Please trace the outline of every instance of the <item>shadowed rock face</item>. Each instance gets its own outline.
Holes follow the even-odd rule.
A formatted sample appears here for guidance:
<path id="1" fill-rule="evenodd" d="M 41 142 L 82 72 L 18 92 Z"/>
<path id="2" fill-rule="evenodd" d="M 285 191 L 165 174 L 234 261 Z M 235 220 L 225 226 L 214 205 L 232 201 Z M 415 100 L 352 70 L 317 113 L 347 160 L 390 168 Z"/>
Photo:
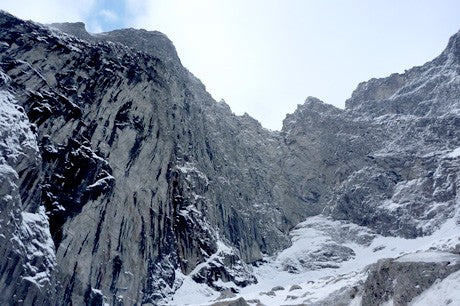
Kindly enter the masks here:
<path id="1" fill-rule="evenodd" d="M 203 84 L 182 66 L 172 43 L 162 33 L 128 29 L 93 35 L 86 33 L 83 24 L 53 24 L 50 28 L 17 19 L 6 13 L 0 12 L 0 89 L 9 94 L 23 123 L 36 145 L 17 161 L 9 157 L 10 146 L 1 147 L 2 164 L 8 171 L 1 172 L 2 192 L 13 196 L 2 198 L 2 235 L 17 237 L 25 246 L 22 251 L 13 244 L 2 244 L 1 254 L 14 254 L 17 262 L 39 262 L 33 276 L 43 276 L 44 281 L 30 284 L 41 289 L 14 293 L 12 286 L 31 271 L 1 261 L 0 293 L 5 302 L 34 301 L 44 304 L 54 303 L 77 304 L 107 302 L 111 304 L 157 303 L 172 293 L 180 284 L 176 276 L 180 272 L 220 290 L 217 280 L 232 281 L 240 287 L 256 281 L 248 265 L 289 246 L 289 230 L 304 219 L 322 212 L 372 228 L 379 233 L 412 237 L 429 233 L 452 213 L 459 190 L 459 159 L 447 157 L 446 152 L 460 146 L 458 33 L 452 38 L 447 49 L 436 60 L 402 74 L 360 84 L 343 111 L 311 97 L 285 120 L 281 132 L 267 130 L 249 116 L 235 116 L 224 102 L 217 102 L 207 93 Z M 26 243 L 33 235 L 51 243 L 39 261 L 26 255 L 32 250 Z M 29 227 L 20 225 L 28 217 L 22 212 L 36 214 L 30 236 L 18 234 Z M 1 133 L 21 134 L 8 125 L 3 125 Z M 16 152 L 28 147 L 21 141 Z M 10 118 L 12 112 L 5 112 L 5 118 Z"/>
<path id="2" fill-rule="evenodd" d="M 446 260 L 426 261 L 414 261 L 388 260 L 390 259 L 382 260 L 370 268 L 370 273 L 363 286 L 363 294 L 362 306 L 373 305 L 378 305 L 392 300 L 395 305 L 406 305 L 415 297 L 419 295 L 433 284 L 436 280 L 440 280 L 445 278 L 453 272 L 460 270 L 460 255 L 454 254 L 448 254 Z"/>

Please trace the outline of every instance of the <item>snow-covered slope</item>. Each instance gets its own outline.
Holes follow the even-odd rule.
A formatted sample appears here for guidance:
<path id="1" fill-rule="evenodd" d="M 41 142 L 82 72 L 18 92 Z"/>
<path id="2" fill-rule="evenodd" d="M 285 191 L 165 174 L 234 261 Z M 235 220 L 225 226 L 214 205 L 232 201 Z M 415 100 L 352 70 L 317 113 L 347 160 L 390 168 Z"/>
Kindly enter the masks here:
<path id="1" fill-rule="evenodd" d="M 412 300 L 409 305 L 413 306 L 434 305 L 454 305 L 460 303 L 460 270 L 451 274 L 443 280 L 438 280 L 429 288 L 417 297 Z"/>
<path id="2" fill-rule="evenodd" d="M 202 285 L 192 285 L 184 283 L 185 288 L 178 290 L 170 303 L 172 305 L 211 305 L 211 300 L 232 301 L 241 296 L 251 305 L 259 303 L 267 305 L 360 305 L 364 290 L 364 284 L 373 265 L 382 259 L 396 258 L 395 262 L 415 263 L 420 262 L 446 263 L 460 270 L 460 209 L 431 235 L 410 239 L 379 235 L 365 227 L 342 221 L 336 221 L 324 216 L 312 217 L 301 223 L 292 231 L 292 245 L 275 256 L 265 258 L 264 262 L 253 269 L 259 283 L 243 288 L 241 292 L 222 299 L 219 294 Z M 439 301 L 437 296 L 431 296 L 430 291 L 445 290 L 443 286 L 458 286 L 454 283 L 457 278 L 453 276 L 443 285 L 438 284 L 440 280 L 412 302 L 432 299 Z M 453 293 L 451 298 L 453 302 L 460 302 L 459 296 Z M 388 299 L 393 298 L 389 294 Z"/>

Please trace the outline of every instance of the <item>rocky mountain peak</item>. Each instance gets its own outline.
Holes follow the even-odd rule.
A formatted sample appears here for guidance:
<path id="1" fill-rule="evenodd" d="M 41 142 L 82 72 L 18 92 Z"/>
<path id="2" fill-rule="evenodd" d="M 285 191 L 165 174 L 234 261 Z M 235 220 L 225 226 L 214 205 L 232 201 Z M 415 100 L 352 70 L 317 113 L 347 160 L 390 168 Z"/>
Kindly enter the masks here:
<path id="1" fill-rule="evenodd" d="M 72 35 L 79 38 L 87 40 L 91 40 L 93 39 L 92 35 L 87 32 L 85 23 L 81 22 L 66 22 L 64 23 L 53 23 L 49 25 L 50 27 L 58 29 L 65 33 Z"/>
<path id="2" fill-rule="evenodd" d="M 449 40 L 446 50 L 446 52 L 447 52 L 453 55 L 457 63 L 460 63 L 460 31 L 457 32 L 457 33 L 452 36 Z"/>
<path id="3" fill-rule="evenodd" d="M 151 55 L 158 57 L 169 62 L 180 62 L 177 52 L 171 40 L 164 34 L 158 31 L 148 31 L 144 29 L 139 29 L 129 28 L 127 29 L 115 30 L 94 35 L 99 39 L 118 42 Z"/>
<path id="4" fill-rule="evenodd" d="M 81 22 L 76 22 L 74 23 L 53 23 L 50 26 L 70 35 L 77 37 L 81 39 L 93 42 L 102 41 L 108 41 L 120 43 L 134 49 L 156 57 L 166 62 L 179 64 L 180 61 L 175 48 L 170 39 L 164 34 L 158 31 L 148 31 L 144 29 L 136 29 L 132 28 L 116 30 L 94 34 L 88 33 L 85 27 L 85 24 Z"/>
<path id="5" fill-rule="evenodd" d="M 292 130 L 302 126 L 309 125 L 310 124 L 319 124 L 323 119 L 327 117 L 336 116 L 342 112 L 342 110 L 315 97 L 310 96 L 305 99 L 304 104 L 298 105 L 295 111 L 291 114 L 287 114 L 285 119 L 283 121 L 283 126 L 282 131 Z"/>
<path id="6" fill-rule="evenodd" d="M 436 116 L 454 111 L 458 109 L 457 85 L 459 81 L 458 71 L 460 67 L 459 55 L 460 49 L 460 34 L 458 32 L 450 38 L 448 45 L 441 55 L 421 66 L 412 68 L 401 74 L 396 73 L 384 78 L 374 78 L 368 81 L 360 83 L 349 99 L 345 101 L 346 109 L 359 114 L 375 117 L 390 114 L 424 116 Z"/>
<path id="7" fill-rule="evenodd" d="M 299 111 L 307 111 L 322 113 L 327 113 L 331 112 L 336 113 L 341 111 L 337 108 L 330 104 L 328 104 L 319 99 L 315 97 L 310 96 L 308 97 L 307 97 L 303 105 L 300 105 L 298 108 Z"/>

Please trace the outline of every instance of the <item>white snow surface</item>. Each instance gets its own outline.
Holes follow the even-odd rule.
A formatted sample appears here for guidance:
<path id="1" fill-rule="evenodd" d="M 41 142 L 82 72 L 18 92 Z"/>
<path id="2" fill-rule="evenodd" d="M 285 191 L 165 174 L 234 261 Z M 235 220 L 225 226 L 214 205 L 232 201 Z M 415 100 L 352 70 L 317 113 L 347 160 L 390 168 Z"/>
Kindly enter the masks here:
<path id="1" fill-rule="evenodd" d="M 447 157 L 451 158 L 455 158 L 460 157 L 460 147 L 458 147 L 446 155 Z"/>
<path id="2" fill-rule="evenodd" d="M 32 150 L 38 153 L 38 149 L 35 135 L 30 128 L 30 123 L 23 110 L 22 107 L 17 104 L 12 94 L 4 90 L 0 90 L 0 150 L 3 156 L 0 155 L 0 159 L 4 158 L 9 163 L 14 163 L 20 156 L 26 153 L 23 151 Z"/>
<path id="3" fill-rule="evenodd" d="M 40 288 L 50 281 L 51 273 L 56 264 L 56 260 L 54 243 L 50 234 L 48 218 L 45 213 L 45 209 L 42 205 L 37 213 L 21 212 L 22 222 L 15 237 L 13 238 L 27 259 L 25 266 L 25 272 L 28 274 L 22 278 L 29 281 L 30 281 Z M 43 261 L 46 264 L 36 267 L 35 262 Z"/>
<path id="4" fill-rule="evenodd" d="M 443 280 L 438 280 L 429 288 L 416 297 L 408 304 L 409 306 L 442 305 L 460 305 L 460 270 L 451 274 Z"/>
<path id="5" fill-rule="evenodd" d="M 221 294 L 204 284 L 196 283 L 191 277 L 207 266 L 212 262 L 218 263 L 223 259 L 226 254 L 231 254 L 236 251 L 221 241 L 223 240 L 217 239 L 217 251 L 213 254 L 204 262 L 196 266 L 193 271 L 191 271 L 189 275 L 184 275 L 180 270 L 176 270 L 176 280 L 182 283 L 177 286 L 179 287 L 176 291 L 169 304 L 176 305 L 199 304 L 203 302 L 203 300 L 214 300 Z M 226 283 L 219 281 L 218 285 L 224 288 L 237 287 L 233 282 L 228 282 Z"/>
<path id="6" fill-rule="evenodd" d="M 176 270 L 176 278 L 181 284 L 168 304 L 171 305 L 199 305 L 203 303 L 203 302 L 215 300 L 220 294 L 214 290 L 207 285 L 198 283 L 193 280 L 189 275 L 184 275 L 180 270 Z"/>
<path id="7" fill-rule="evenodd" d="M 430 251 L 432 252 L 421 252 L 413 253 L 401 256 L 395 261 L 400 262 L 421 262 L 430 263 L 449 262 L 453 263 L 460 262 L 460 255 L 444 252 L 436 252 Z"/>
<path id="8" fill-rule="evenodd" d="M 385 237 L 374 233 L 367 228 L 341 221 L 336 221 L 323 216 L 312 217 L 301 223 L 291 232 L 292 246 L 284 250 L 275 256 L 265 258 L 267 262 L 253 269 L 259 283 L 240 289 L 238 296 L 226 300 L 233 300 L 241 296 L 247 301 L 257 300 L 266 305 L 284 305 L 311 304 L 322 300 L 344 288 L 353 286 L 365 280 L 367 276 L 366 266 L 374 263 L 383 258 L 396 258 L 400 261 L 458 261 L 460 256 L 445 252 L 455 246 L 460 240 L 460 211 L 458 207 L 455 216 L 449 219 L 437 230 L 432 235 L 409 239 L 397 237 Z M 347 247 L 353 250 L 354 255 L 347 260 L 335 263 L 334 267 L 297 269 L 294 273 L 286 271 L 284 263 L 288 260 L 298 262 L 300 257 L 304 262 L 311 258 L 316 259 L 315 251 L 327 246 L 334 248 L 334 245 Z M 219 294 L 205 285 L 195 283 L 185 275 L 185 280 L 173 298 L 173 305 L 209 305 L 215 302 Z M 429 301 L 433 293 L 458 287 L 459 276 L 451 275 L 451 277 L 433 286 L 420 297 L 421 301 L 413 305 L 426 305 L 425 301 Z M 359 305 L 362 297 L 358 296 L 351 300 L 349 305 Z M 297 285 L 302 288 L 290 291 L 292 285 Z M 282 290 L 271 290 L 277 286 L 282 286 Z M 457 301 L 454 293 L 450 299 Z M 431 305 L 445 305 L 441 304 L 431 303 Z"/>

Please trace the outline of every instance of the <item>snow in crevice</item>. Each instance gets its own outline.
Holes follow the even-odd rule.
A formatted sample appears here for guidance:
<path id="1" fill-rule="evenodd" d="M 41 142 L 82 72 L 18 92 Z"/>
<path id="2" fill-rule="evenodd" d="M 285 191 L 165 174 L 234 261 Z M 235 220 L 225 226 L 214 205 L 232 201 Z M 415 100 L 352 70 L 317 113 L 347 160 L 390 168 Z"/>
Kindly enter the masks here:
<path id="1" fill-rule="evenodd" d="M 206 267 L 209 267 L 210 262 L 218 261 L 222 260 L 226 253 L 227 254 L 232 254 L 234 251 L 220 240 L 217 240 L 217 251 L 206 259 L 206 261 L 202 263 L 197 265 L 190 273 L 189 275 L 192 276 L 199 272 L 201 270 Z"/>
<path id="2" fill-rule="evenodd" d="M 112 175 L 108 174 L 107 175 L 100 179 L 99 179 L 94 183 L 88 186 L 87 185 L 87 190 L 91 190 L 100 187 L 105 187 L 111 184 L 115 179 Z"/>
<path id="3" fill-rule="evenodd" d="M 11 78 L 1 70 L 0 71 L 0 85 L 7 84 L 10 82 L 11 82 Z"/>

